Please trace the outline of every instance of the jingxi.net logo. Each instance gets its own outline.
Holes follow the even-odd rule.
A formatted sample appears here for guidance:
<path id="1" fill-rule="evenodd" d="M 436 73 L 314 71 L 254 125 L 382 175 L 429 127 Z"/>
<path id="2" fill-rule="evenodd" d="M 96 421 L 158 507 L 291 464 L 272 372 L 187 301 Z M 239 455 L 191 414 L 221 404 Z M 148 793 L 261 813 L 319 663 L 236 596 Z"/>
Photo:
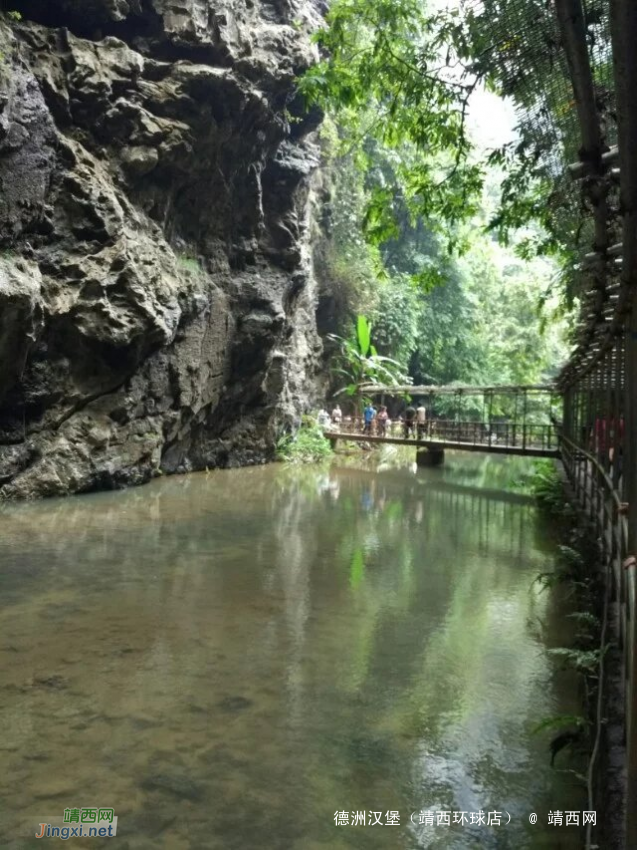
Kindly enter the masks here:
<path id="1" fill-rule="evenodd" d="M 85 807 L 83 808 L 65 808 L 63 818 L 59 817 L 48 818 L 46 822 L 40 822 L 35 837 L 40 838 L 58 837 L 64 840 L 75 837 L 112 837 L 117 835 L 117 819 L 112 808 L 94 807 Z"/>

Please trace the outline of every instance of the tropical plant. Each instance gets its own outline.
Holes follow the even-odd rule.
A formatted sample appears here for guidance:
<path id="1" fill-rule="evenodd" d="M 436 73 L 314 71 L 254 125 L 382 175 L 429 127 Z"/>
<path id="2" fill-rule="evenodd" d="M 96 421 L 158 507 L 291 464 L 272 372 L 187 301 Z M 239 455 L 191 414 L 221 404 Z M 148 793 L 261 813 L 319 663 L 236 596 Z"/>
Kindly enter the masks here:
<path id="1" fill-rule="evenodd" d="M 362 388 L 369 385 L 386 386 L 398 386 L 411 383 L 411 379 L 406 375 L 404 366 L 394 359 L 379 355 L 371 340 L 371 324 L 363 314 L 357 317 L 354 335 L 349 339 L 330 333 L 329 338 L 338 344 L 340 349 L 335 370 L 345 378 L 347 383 L 336 392 L 359 398 L 363 396 Z"/>
<path id="2" fill-rule="evenodd" d="M 574 715 L 564 714 L 545 718 L 532 729 L 532 734 L 537 734 L 546 731 L 561 731 L 565 729 L 576 728 L 584 728 L 588 725 L 588 721 L 581 715 Z"/>
<path id="3" fill-rule="evenodd" d="M 553 766 L 558 753 L 568 747 L 587 744 L 590 728 L 590 721 L 580 715 L 559 715 L 543 719 L 532 731 L 532 735 L 548 731 L 557 733 L 551 740 L 549 746 L 551 757 L 551 766 Z M 580 781 L 585 781 L 585 777 L 573 771 Z"/>
<path id="4" fill-rule="evenodd" d="M 534 470 L 530 482 L 531 491 L 541 508 L 555 512 L 559 512 L 563 510 L 566 504 L 566 497 L 564 487 L 554 462 L 547 460 L 539 460 L 534 462 Z"/>
<path id="5" fill-rule="evenodd" d="M 546 383 L 559 369 L 567 355 L 567 318 L 555 314 L 559 303 L 552 290 L 559 268 L 552 258 L 518 259 L 514 244 L 505 248 L 484 231 L 495 203 L 499 178 L 494 168 L 487 172 L 482 208 L 471 224 L 457 229 L 469 246 L 462 257 L 451 256 L 445 251 L 444 239 L 428 219 L 411 217 L 405 203 L 393 207 L 400 233 L 378 245 L 370 245 L 363 237 L 366 204 L 375 185 L 396 185 L 395 171 L 400 170 L 403 153 L 360 142 L 367 149 L 365 170 L 354 168 L 353 153 L 337 158 L 329 147 L 329 197 L 320 241 L 315 246 L 316 269 L 320 278 L 322 298 L 319 314 L 322 334 L 335 333 L 350 338 L 349 328 L 358 314 L 364 314 L 373 326 L 374 343 L 379 353 L 406 365 L 415 385 Z M 481 411 L 473 405 L 471 410 L 456 410 L 457 396 L 436 402 L 436 414 L 480 417 Z M 512 415 L 514 410 L 501 410 L 494 415 Z"/>
<path id="6" fill-rule="evenodd" d="M 553 648 L 548 650 L 548 654 L 554 657 L 561 659 L 565 665 L 589 676 L 595 676 L 598 668 L 601 655 L 606 653 L 609 648 L 608 645 L 601 649 L 591 650 L 585 650 L 562 647 Z"/>

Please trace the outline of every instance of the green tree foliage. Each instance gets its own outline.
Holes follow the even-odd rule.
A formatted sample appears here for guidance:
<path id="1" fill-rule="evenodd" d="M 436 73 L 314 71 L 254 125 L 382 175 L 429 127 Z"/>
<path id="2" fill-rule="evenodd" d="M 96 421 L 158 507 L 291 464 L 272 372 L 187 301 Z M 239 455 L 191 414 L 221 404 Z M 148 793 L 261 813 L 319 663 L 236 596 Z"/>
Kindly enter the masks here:
<path id="1" fill-rule="evenodd" d="M 320 250 L 319 271 L 345 327 L 358 312 L 371 318 L 379 354 L 406 364 L 416 384 L 518 384 L 543 382 L 556 374 L 566 355 L 565 332 L 568 313 L 561 305 L 559 281 L 567 277 L 575 259 L 573 192 L 562 187 L 564 170 L 556 134 L 573 128 L 573 105 L 569 96 L 567 72 L 555 46 L 555 14 L 538 0 L 526 4 L 509 0 L 466 1 L 450 12 L 427 0 L 335 0 L 318 40 L 326 57 L 301 82 L 306 98 L 321 104 L 331 117 L 328 132 L 332 179 L 327 236 Z M 516 141 L 490 153 L 473 145 L 466 119 L 470 99 L 477 86 L 494 88 L 513 97 L 522 111 Z M 528 69 L 529 36 L 536 18 L 540 41 L 551 47 L 551 57 L 538 56 L 533 69 Z M 465 414 L 477 415 L 473 400 Z M 542 53 L 534 40 L 531 53 Z"/>
<path id="2" fill-rule="evenodd" d="M 460 59 L 454 47 L 459 12 L 432 12 L 423 0 L 335 0 L 327 16 L 328 25 L 316 38 L 328 57 L 309 71 L 301 82 L 302 93 L 336 117 L 345 136 L 345 143 L 356 150 L 359 160 L 365 160 L 367 150 L 359 141 L 371 138 L 387 149 L 407 149 L 413 154 L 408 158 L 403 155 L 396 163 L 396 178 L 411 213 L 425 214 L 433 220 L 453 224 L 475 213 L 482 184 L 482 167 L 469 159 L 470 146 L 465 120 L 470 96 L 478 81 L 460 70 Z M 393 185 L 377 183 L 369 194 L 365 216 L 366 232 L 378 242 L 398 234 L 398 226 L 392 214 Z"/>
<path id="3" fill-rule="evenodd" d="M 550 288 L 558 270 L 553 260 L 544 258 L 523 261 L 516 255 L 515 246 L 501 246 L 483 228 L 493 208 L 493 183 L 498 175 L 487 173 L 487 185 L 481 210 L 471 223 L 458 227 L 458 237 L 469 245 L 462 257 L 448 255 L 442 238 L 420 217 L 412 223 L 403 205 L 399 211 L 401 226 L 397 235 L 375 247 L 366 243 L 362 235 L 367 185 L 382 173 L 388 174 L 387 153 L 376 147 L 370 156 L 368 172 L 357 171 L 350 155 L 333 159 L 329 227 L 321 257 L 330 256 L 330 263 L 318 262 L 317 267 L 323 284 L 331 291 L 347 290 L 348 296 L 342 305 L 340 333 L 348 336 L 352 319 L 358 311 L 368 316 L 374 327 L 374 340 L 379 353 L 409 366 L 407 370 L 417 384 L 453 384 L 541 383 L 554 375 L 565 356 L 564 321 L 549 321 L 556 303 Z M 478 414 L 474 399 L 465 414 Z"/>
<path id="4" fill-rule="evenodd" d="M 576 293 L 574 283 L 579 261 L 592 242 L 590 215 L 583 215 L 580 193 L 565 174 L 565 165 L 577 159 L 580 137 L 571 82 L 553 4 L 540 0 L 462 0 L 447 10 L 433 0 L 333 0 L 325 29 L 316 37 L 326 57 L 301 82 L 305 95 L 337 117 L 345 142 L 362 162 L 369 157 L 369 145 L 360 140 L 371 139 L 388 151 L 399 151 L 392 181 L 378 181 L 369 192 L 364 222 L 369 237 L 383 243 L 400 232 L 400 207 L 405 204 L 411 216 L 423 216 L 430 229 L 442 231 L 451 247 L 459 244 L 458 223 L 471 219 L 478 210 L 484 177 L 493 168 L 503 169 L 499 202 L 486 223 L 504 244 L 514 244 L 519 256 L 551 255 L 559 258 L 561 291 L 569 308 Z M 519 120 L 515 139 L 490 152 L 474 150 L 465 121 L 472 93 L 482 86 L 514 100 Z M 613 143 L 614 109 L 609 44 L 608 4 L 602 0 L 588 0 L 586 15 L 597 101 L 608 145 Z M 518 239 L 515 232 L 533 222 L 539 225 Z"/>

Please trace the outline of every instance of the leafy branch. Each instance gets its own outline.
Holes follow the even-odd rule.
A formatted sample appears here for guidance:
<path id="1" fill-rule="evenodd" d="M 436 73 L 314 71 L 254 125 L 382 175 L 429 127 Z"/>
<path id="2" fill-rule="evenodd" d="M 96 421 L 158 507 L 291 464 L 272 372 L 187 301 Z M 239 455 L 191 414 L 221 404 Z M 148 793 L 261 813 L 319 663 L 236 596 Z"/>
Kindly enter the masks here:
<path id="1" fill-rule="evenodd" d="M 307 101 L 319 105 L 338 120 L 346 146 L 358 133 L 367 116 L 374 117 L 368 128 L 369 136 L 388 149 L 411 151 L 396 170 L 396 184 L 373 193 L 366 218 L 368 238 L 378 243 L 393 234 L 391 222 L 392 195 L 396 189 L 402 193 L 413 217 L 423 216 L 442 227 L 453 243 L 453 226 L 475 214 L 483 183 L 483 168 L 470 160 L 471 144 L 466 131 L 466 119 L 470 97 L 480 79 L 467 71 L 454 47 L 459 25 L 457 11 L 429 14 L 421 0 L 335 0 L 327 17 L 327 27 L 315 36 L 326 58 L 306 73 L 299 86 Z M 368 164 L 363 151 L 360 164 Z M 446 49 L 446 60 L 440 65 Z"/>

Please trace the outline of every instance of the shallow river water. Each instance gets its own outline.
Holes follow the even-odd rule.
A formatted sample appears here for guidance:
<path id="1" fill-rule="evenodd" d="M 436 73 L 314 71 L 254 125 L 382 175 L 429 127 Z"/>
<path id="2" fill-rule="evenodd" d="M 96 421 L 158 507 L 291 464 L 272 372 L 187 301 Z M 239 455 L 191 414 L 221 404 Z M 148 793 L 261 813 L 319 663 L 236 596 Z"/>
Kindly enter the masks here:
<path id="1" fill-rule="evenodd" d="M 444 468 L 417 471 L 397 454 L 381 465 L 338 461 L 329 469 L 266 467 L 160 479 L 141 489 L 4 507 L 0 512 L 0 848 L 37 848 L 38 824 L 75 807 L 112 806 L 118 818 L 117 850 L 313 850 L 451 848 L 573 848 L 583 846 L 577 826 L 547 826 L 547 812 L 587 808 L 574 774 L 549 767 L 548 736 L 531 732 L 545 717 L 578 712 L 576 684 L 546 652 L 570 636 L 559 602 L 532 582 L 537 573 L 553 565 L 557 545 L 530 498 L 510 491 L 526 461 L 448 454 Z M 471 813 L 502 812 L 502 826 L 471 823 Z M 465 812 L 465 823 L 437 825 L 437 812 Z M 71 839 L 75 847 L 109 847 L 112 839 Z M 365 812 L 365 825 L 351 825 L 356 812 Z M 575 767 L 562 752 L 555 766 Z M 347 813 L 348 825 L 335 823 L 335 813 Z"/>

